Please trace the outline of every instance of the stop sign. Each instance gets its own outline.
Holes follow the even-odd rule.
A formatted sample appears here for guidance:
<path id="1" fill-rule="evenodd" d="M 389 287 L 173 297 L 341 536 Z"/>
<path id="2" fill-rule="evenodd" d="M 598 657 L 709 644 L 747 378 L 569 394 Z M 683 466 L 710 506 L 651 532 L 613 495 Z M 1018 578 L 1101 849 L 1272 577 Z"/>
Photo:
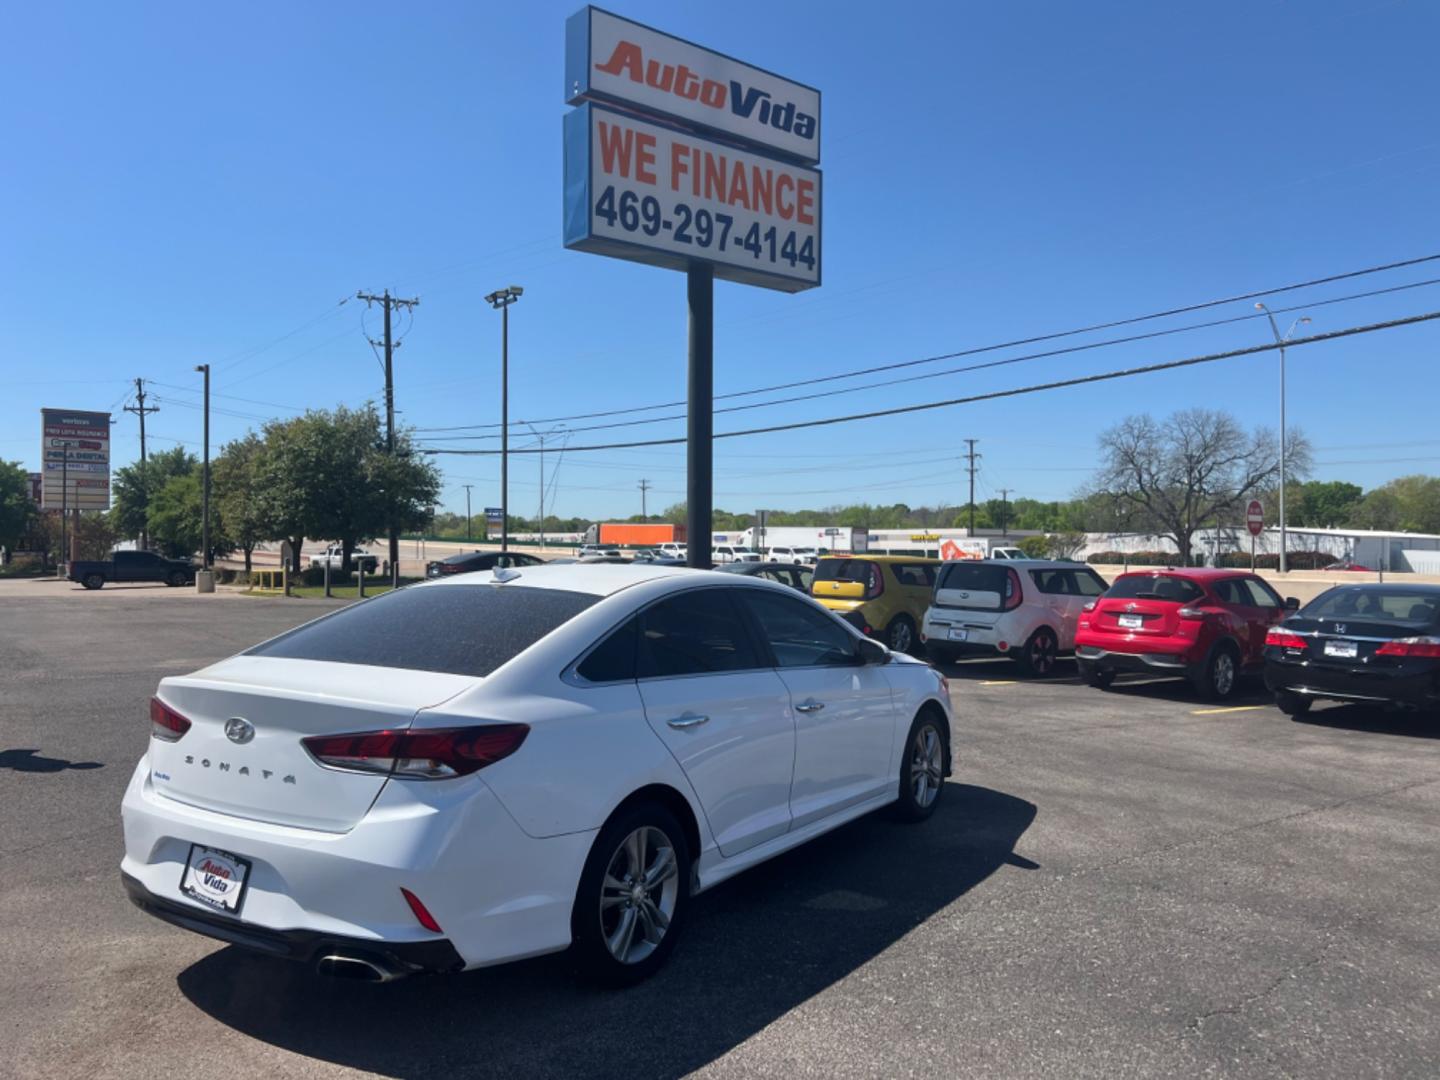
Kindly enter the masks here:
<path id="1" fill-rule="evenodd" d="M 1264 516 L 1263 507 L 1259 500 L 1252 499 L 1248 505 L 1246 513 L 1246 521 L 1247 527 L 1252 536 L 1257 536 L 1262 532 L 1264 525 Z"/>

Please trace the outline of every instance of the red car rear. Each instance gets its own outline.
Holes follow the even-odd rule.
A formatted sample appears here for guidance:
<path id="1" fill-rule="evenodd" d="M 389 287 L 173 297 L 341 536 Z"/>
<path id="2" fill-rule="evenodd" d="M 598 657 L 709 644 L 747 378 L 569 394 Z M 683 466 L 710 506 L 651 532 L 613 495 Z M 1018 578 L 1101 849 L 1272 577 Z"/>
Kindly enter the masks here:
<path id="1" fill-rule="evenodd" d="M 1202 569 L 1167 569 L 1123 574 L 1081 616 L 1076 632 L 1076 656 L 1081 677 L 1094 686 L 1108 686 L 1118 672 L 1171 674 L 1188 678 L 1202 696 L 1216 700 L 1230 697 L 1242 672 L 1261 668 L 1267 629 L 1284 618 L 1293 601 L 1284 601 L 1264 580 L 1248 572 Z"/>

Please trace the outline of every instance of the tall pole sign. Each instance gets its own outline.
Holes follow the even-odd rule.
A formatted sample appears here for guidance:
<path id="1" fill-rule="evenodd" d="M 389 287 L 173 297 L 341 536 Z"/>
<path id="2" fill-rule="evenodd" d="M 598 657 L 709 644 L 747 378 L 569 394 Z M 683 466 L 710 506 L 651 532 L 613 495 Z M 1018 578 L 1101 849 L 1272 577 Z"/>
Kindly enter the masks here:
<path id="1" fill-rule="evenodd" d="M 109 458 L 111 413 L 55 409 L 42 409 L 42 461 L 41 504 L 44 509 L 83 510 L 109 510 L 110 469 Z"/>
<path id="2" fill-rule="evenodd" d="M 692 566 L 709 566 L 712 529 L 713 417 L 713 283 L 715 278 L 794 293 L 821 284 L 821 200 L 819 91 L 728 56 L 595 8 L 587 6 L 566 21 L 566 103 L 576 107 L 564 117 L 564 245 L 574 249 L 686 272 L 689 325 L 687 467 L 688 560 Z"/>

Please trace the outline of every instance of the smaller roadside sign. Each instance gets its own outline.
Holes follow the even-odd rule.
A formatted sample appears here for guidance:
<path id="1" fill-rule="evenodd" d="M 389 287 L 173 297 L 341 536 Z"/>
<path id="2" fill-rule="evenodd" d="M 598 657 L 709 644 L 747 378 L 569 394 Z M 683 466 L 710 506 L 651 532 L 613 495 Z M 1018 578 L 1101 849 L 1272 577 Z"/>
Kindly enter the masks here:
<path id="1" fill-rule="evenodd" d="M 493 507 L 485 507 L 484 514 L 486 519 L 487 525 L 494 525 L 498 526 L 503 524 L 504 514 L 503 508 Z"/>
<path id="2" fill-rule="evenodd" d="M 1264 528 L 1264 510 L 1260 501 L 1252 499 L 1247 506 L 1246 517 L 1247 528 L 1252 536 L 1259 536 Z"/>

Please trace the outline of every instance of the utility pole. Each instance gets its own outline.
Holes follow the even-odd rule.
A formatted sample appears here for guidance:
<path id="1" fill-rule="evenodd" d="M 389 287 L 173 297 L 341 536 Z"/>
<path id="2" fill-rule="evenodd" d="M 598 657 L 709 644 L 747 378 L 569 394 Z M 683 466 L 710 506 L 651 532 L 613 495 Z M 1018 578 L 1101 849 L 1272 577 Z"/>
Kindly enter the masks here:
<path id="1" fill-rule="evenodd" d="M 641 479 L 638 484 L 642 497 L 642 521 L 648 521 L 647 502 L 647 495 L 648 491 L 653 485 L 646 479 Z"/>
<path id="2" fill-rule="evenodd" d="M 139 418 L 140 457 L 142 468 L 141 480 L 145 486 L 147 501 L 149 481 L 145 475 L 145 467 L 147 460 L 145 418 L 147 414 L 158 412 L 159 406 L 145 406 L 146 394 L 142 377 L 135 378 L 137 404 L 133 406 L 124 406 L 124 411 L 135 413 Z M 148 549 L 148 529 L 142 524 L 140 535 L 140 545 L 142 549 Z"/>
<path id="3" fill-rule="evenodd" d="M 463 484 L 466 491 L 467 521 L 467 530 L 466 537 L 468 542 L 472 540 L 471 529 L 471 494 L 472 484 Z"/>
<path id="4" fill-rule="evenodd" d="M 203 464 L 202 497 L 202 567 L 207 570 L 211 568 L 210 536 L 210 497 L 211 483 L 209 458 L 210 410 L 210 364 L 196 365 L 195 371 L 203 372 L 204 380 Z"/>
<path id="5" fill-rule="evenodd" d="M 1286 432 L 1285 344 L 1291 339 L 1297 328 L 1312 322 L 1308 316 L 1302 316 L 1296 319 L 1282 338 L 1273 315 L 1263 302 L 1257 302 L 1254 307 L 1266 315 L 1271 326 L 1273 335 L 1279 347 L 1279 465 L 1280 471 L 1278 489 L 1280 540 L 1279 569 L 1282 574 L 1288 572 L 1287 551 L 1288 544 L 1285 489 L 1287 477 Z"/>
<path id="6" fill-rule="evenodd" d="M 978 467 L 976 463 L 983 455 L 977 454 L 974 449 L 977 439 L 973 438 L 968 438 L 963 440 L 968 445 L 968 453 L 964 455 L 968 462 L 969 484 L 969 523 L 968 534 L 973 537 L 975 533 L 975 478 Z"/>
<path id="7" fill-rule="evenodd" d="M 523 287 L 513 285 L 493 292 L 484 297 L 485 301 L 502 312 L 502 380 L 501 455 L 501 499 L 502 521 L 501 551 L 508 550 L 508 329 L 508 307 L 523 295 Z"/>
<path id="8" fill-rule="evenodd" d="M 1008 496 L 1012 489 L 1000 489 L 1002 505 L 1002 518 L 1001 522 L 1002 536 L 1008 536 Z"/>
<path id="9" fill-rule="evenodd" d="M 411 310 L 419 304 L 419 298 L 403 299 L 390 296 L 387 288 L 380 296 L 357 291 L 357 298 L 364 300 L 367 304 L 380 303 L 383 309 L 386 428 L 387 452 L 393 456 L 395 448 L 394 413 L 393 351 L 398 345 L 392 338 L 392 311 L 397 308 Z M 388 544 L 392 581 L 398 583 L 399 551 L 399 538 L 392 504 L 388 513 Z"/>

